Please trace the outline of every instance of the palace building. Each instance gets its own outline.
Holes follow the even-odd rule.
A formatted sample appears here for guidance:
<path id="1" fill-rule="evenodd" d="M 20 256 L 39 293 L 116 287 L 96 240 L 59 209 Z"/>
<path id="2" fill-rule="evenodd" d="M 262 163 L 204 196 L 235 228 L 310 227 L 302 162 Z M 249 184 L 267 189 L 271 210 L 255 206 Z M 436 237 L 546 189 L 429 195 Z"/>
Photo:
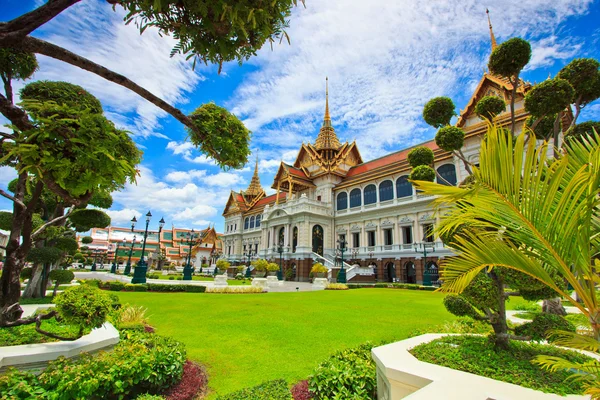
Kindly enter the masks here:
<path id="1" fill-rule="evenodd" d="M 409 283 L 430 284 L 438 280 L 438 266 L 440 259 L 454 255 L 432 231 L 440 219 L 432 210 L 430 197 L 418 194 L 407 179 L 411 169 L 406 159 L 411 147 L 370 161 L 363 161 L 356 142 L 341 144 L 332 125 L 326 89 L 324 120 L 314 143 L 303 143 L 293 164 L 281 163 L 272 184 L 275 194 L 266 196 L 258 176 L 258 162 L 247 191 L 231 192 L 224 210 L 225 230 L 223 237 L 223 254 L 230 262 L 246 264 L 250 259 L 265 258 L 279 263 L 281 257 L 285 269 L 291 269 L 296 280 L 307 281 L 313 262 L 320 261 L 335 274 L 340 265 L 339 240 L 347 242 L 344 258 L 348 282 L 397 281 Z M 484 96 L 499 96 L 507 105 L 506 110 L 495 118 L 495 122 L 505 126 L 510 126 L 510 101 L 513 85 L 506 79 L 484 72 L 476 89 L 465 108 L 459 114 L 456 125 L 466 131 L 462 153 L 471 164 L 477 165 L 480 145 L 488 125 L 474 113 L 475 104 Z M 460 183 L 468 174 L 462 160 L 452 153 L 442 150 L 432 140 L 421 144 L 433 150 L 435 156 L 434 167 L 440 177 L 452 185 Z M 528 115 L 524 108 L 524 96 L 532 86 L 522 80 L 515 99 L 516 131 L 520 132 Z M 493 48 L 497 45 L 490 26 Z"/>

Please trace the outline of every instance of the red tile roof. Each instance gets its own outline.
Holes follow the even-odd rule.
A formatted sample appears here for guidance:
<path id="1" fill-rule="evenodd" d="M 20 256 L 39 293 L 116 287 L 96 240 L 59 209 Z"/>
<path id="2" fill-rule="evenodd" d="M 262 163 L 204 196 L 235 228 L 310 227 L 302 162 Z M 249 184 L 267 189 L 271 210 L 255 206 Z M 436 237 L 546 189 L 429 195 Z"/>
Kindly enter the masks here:
<path id="1" fill-rule="evenodd" d="M 384 167 L 388 165 L 401 162 L 406 160 L 408 154 L 415 146 L 393 153 L 387 155 L 377 159 L 363 163 L 351 168 L 346 175 L 346 179 L 371 171 L 378 168 Z M 418 146 L 424 146 L 429 148 L 434 151 L 439 149 L 433 140 L 421 144 Z"/>
<path id="2" fill-rule="evenodd" d="M 303 171 L 299 169 L 292 166 L 290 166 L 286 164 L 290 173 L 297 176 L 308 180 L 308 178 Z"/>
<path id="3" fill-rule="evenodd" d="M 267 196 L 261 199 L 252 207 L 253 209 L 257 207 L 273 203 L 276 201 L 277 194 L 272 194 L 274 195 Z M 285 200 L 286 196 L 287 198 L 287 193 L 282 191 L 279 195 L 279 199 L 280 201 Z"/>

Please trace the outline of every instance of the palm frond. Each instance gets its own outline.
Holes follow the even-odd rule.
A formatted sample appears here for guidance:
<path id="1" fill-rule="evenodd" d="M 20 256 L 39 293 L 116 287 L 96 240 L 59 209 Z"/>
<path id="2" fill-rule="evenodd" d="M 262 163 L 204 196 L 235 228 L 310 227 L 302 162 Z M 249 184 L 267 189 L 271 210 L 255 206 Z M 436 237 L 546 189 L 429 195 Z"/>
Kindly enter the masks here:
<path id="1" fill-rule="evenodd" d="M 600 353 L 600 342 L 592 336 L 577 334 L 579 333 L 557 330 L 549 331 L 551 342 L 556 345 L 575 349 Z"/>

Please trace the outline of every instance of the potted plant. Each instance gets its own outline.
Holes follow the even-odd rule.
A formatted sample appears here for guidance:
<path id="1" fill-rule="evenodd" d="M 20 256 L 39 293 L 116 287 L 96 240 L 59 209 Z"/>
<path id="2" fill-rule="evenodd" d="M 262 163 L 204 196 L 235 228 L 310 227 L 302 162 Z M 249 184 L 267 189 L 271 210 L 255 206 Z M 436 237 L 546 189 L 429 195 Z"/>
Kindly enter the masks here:
<path id="1" fill-rule="evenodd" d="M 218 271 L 222 271 L 225 275 L 227 273 L 227 269 L 230 267 L 230 263 L 227 260 L 223 259 L 219 259 L 216 263 L 216 268 Z"/>
<path id="2" fill-rule="evenodd" d="M 273 276 L 276 275 L 277 271 L 279 271 L 280 268 L 278 264 L 274 263 L 268 263 L 267 268 L 268 274 L 269 276 Z"/>
<path id="3" fill-rule="evenodd" d="M 268 264 L 269 264 L 267 260 L 263 259 L 257 259 L 259 260 L 255 260 L 251 263 L 254 268 L 255 273 L 255 277 L 264 277 L 266 273 Z"/>
<path id="4" fill-rule="evenodd" d="M 312 272 L 314 276 L 318 278 L 324 278 L 328 272 L 328 270 L 323 264 L 316 262 L 311 269 L 311 274 Z"/>

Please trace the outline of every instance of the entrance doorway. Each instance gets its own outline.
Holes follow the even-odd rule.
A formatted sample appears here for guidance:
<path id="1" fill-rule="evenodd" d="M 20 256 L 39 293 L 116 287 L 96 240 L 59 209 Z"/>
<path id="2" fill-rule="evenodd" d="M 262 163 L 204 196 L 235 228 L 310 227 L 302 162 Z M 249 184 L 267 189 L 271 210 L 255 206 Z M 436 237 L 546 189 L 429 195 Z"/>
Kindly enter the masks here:
<path id="1" fill-rule="evenodd" d="M 413 262 L 406 262 L 404 266 L 404 281 L 407 283 L 416 284 L 416 270 L 415 266 Z"/>
<path id="2" fill-rule="evenodd" d="M 437 283 L 439 279 L 439 271 L 438 267 L 436 263 L 432 261 L 431 261 L 426 264 L 426 265 L 425 269 L 423 273 L 423 285 L 428 286 L 432 286 L 433 284 L 437 284 Z"/>
<path id="3" fill-rule="evenodd" d="M 312 252 L 317 254 L 321 256 L 323 256 L 323 245 L 324 241 L 323 234 L 323 228 L 319 225 L 314 225 L 314 226 L 312 230 Z"/>
<path id="4" fill-rule="evenodd" d="M 389 282 L 394 282 L 396 278 L 396 270 L 395 266 L 393 262 L 388 262 L 386 265 L 385 272 L 386 270 L 386 281 Z"/>

